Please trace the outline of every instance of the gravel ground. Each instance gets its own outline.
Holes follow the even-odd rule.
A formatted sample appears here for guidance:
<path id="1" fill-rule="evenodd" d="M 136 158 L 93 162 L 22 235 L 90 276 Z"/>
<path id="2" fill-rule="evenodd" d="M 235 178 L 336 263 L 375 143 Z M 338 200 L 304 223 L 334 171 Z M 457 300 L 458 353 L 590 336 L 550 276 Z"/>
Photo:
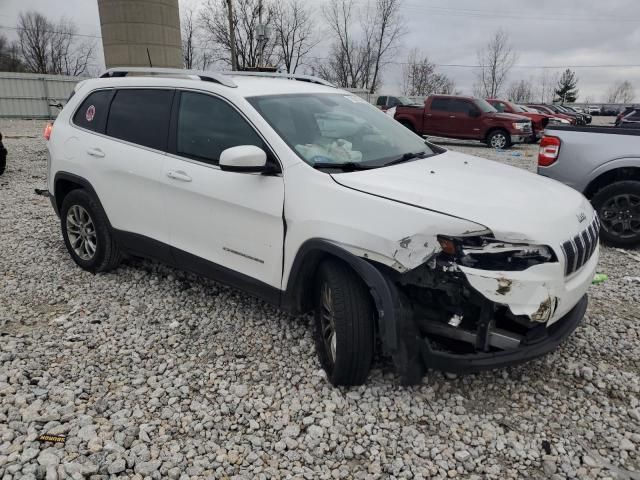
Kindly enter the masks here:
<path id="1" fill-rule="evenodd" d="M 131 259 L 113 273 L 93 275 L 75 267 L 64 247 L 58 221 L 47 199 L 33 195 L 33 189 L 44 185 L 46 165 L 41 122 L 1 120 L 0 125 L 9 153 L 7 172 L 0 179 L 0 477 L 4 479 L 211 478 L 554 478 L 640 479 L 640 283 L 628 277 L 640 277 L 640 251 L 626 252 L 603 247 L 600 271 L 610 277 L 606 283 L 590 288 L 591 299 L 585 322 L 557 352 L 523 366 L 450 379 L 431 371 L 420 386 L 402 389 L 388 366 L 376 366 L 366 386 L 349 390 L 331 388 L 317 362 L 308 319 L 290 317 L 238 291 L 150 262 Z M 521 146 L 507 153 L 496 153 L 481 146 L 448 141 L 447 146 L 525 168 L 534 166 L 536 146 Z M 35 439 L 42 433 L 67 435 L 65 444 L 41 443 Z"/>

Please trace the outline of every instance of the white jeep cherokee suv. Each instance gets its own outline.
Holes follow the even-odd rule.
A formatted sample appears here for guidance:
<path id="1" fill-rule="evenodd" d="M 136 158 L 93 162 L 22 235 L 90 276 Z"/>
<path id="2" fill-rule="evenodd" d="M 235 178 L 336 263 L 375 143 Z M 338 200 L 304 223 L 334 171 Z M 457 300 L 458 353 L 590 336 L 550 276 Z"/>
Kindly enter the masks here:
<path id="1" fill-rule="evenodd" d="M 430 144 L 360 98 L 312 77 L 121 68 L 109 70 L 98 79 L 82 81 L 54 124 L 48 144 L 50 159 L 48 186 L 53 206 L 60 217 L 64 241 L 73 260 L 82 268 L 96 273 L 116 268 L 123 253 L 155 259 L 236 286 L 294 313 L 315 311 L 318 355 L 333 385 L 358 385 L 366 380 L 377 344 L 391 358 L 405 384 L 419 381 L 426 368 L 463 373 L 522 362 L 551 351 L 574 331 L 585 313 L 588 289 L 598 262 L 598 219 L 586 198 L 559 183 L 516 168 L 446 150 Z"/>

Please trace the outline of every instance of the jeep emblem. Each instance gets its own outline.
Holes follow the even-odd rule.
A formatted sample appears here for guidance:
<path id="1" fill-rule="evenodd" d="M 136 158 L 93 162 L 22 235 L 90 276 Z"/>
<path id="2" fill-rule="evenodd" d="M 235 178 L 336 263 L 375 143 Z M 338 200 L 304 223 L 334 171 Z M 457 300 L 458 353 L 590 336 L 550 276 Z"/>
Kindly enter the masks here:
<path id="1" fill-rule="evenodd" d="M 579 222 L 580 223 L 581 223 L 586 220 L 586 216 L 584 212 L 580 212 L 580 213 L 576 215 Z"/>

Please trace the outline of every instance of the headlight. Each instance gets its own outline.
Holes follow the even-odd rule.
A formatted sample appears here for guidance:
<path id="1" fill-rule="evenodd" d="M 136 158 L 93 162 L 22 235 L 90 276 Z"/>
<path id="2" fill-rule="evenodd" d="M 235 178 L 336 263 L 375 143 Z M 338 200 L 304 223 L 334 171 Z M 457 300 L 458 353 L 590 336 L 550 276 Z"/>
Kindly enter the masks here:
<path id="1" fill-rule="evenodd" d="M 524 130 L 524 129 L 527 124 L 528 123 L 512 123 L 513 127 L 518 130 Z"/>
<path id="2" fill-rule="evenodd" d="M 470 237 L 452 237 L 441 235 L 438 240 L 444 253 L 452 257 L 456 263 L 467 267 L 488 270 L 522 271 L 539 264 L 557 261 L 557 257 L 549 246 L 504 242 L 488 236 Z"/>

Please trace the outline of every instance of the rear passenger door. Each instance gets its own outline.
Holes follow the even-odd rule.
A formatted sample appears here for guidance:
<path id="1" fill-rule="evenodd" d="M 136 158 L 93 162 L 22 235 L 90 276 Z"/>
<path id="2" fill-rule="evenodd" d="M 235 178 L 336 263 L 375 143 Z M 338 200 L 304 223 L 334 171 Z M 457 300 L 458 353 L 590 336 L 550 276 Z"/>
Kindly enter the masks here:
<path id="1" fill-rule="evenodd" d="M 283 221 L 284 185 L 281 174 L 268 175 L 222 171 L 218 165 L 220 155 L 225 149 L 242 145 L 256 145 L 267 152 L 268 160 L 279 169 L 277 161 L 266 144 L 246 118 L 227 101 L 208 93 L 193 91 L 183 91 L 178 93 L 174 103 L 169 154 L 166 160 L 163 175 L 167 200 L 165 213 L 170 222 L 170 243 L 174 248 L 174 255 L 178 264 L 195 271 L 220 277 L 227 283 L 244 288 L 269 286 L 280 289 L 281 284 L 284 226 Z"/>
<path id="2" fill-rule="evenodd" d="M 155 89 L 133 88 L 129 89 L 107 90 L 109 97 L 103 102 L 85 101 L 74 116 L 74 123 L 84 128 L 90 123 L 104 121 L 104 125 L 96 125 L 102 135 L 89 134 L 83 139 L 85 176 L 92 184 L 98 195 L 113 228 L 118 231 L 119 239 L 135 250 L 156 255 L 161 252 L 148 252 L 153 240 L 168 243 L 168 229 L 164 212 L 164 188 L 161 174 L 167 143 L 171 104 L 174 93 L 173 89 Z"/>

